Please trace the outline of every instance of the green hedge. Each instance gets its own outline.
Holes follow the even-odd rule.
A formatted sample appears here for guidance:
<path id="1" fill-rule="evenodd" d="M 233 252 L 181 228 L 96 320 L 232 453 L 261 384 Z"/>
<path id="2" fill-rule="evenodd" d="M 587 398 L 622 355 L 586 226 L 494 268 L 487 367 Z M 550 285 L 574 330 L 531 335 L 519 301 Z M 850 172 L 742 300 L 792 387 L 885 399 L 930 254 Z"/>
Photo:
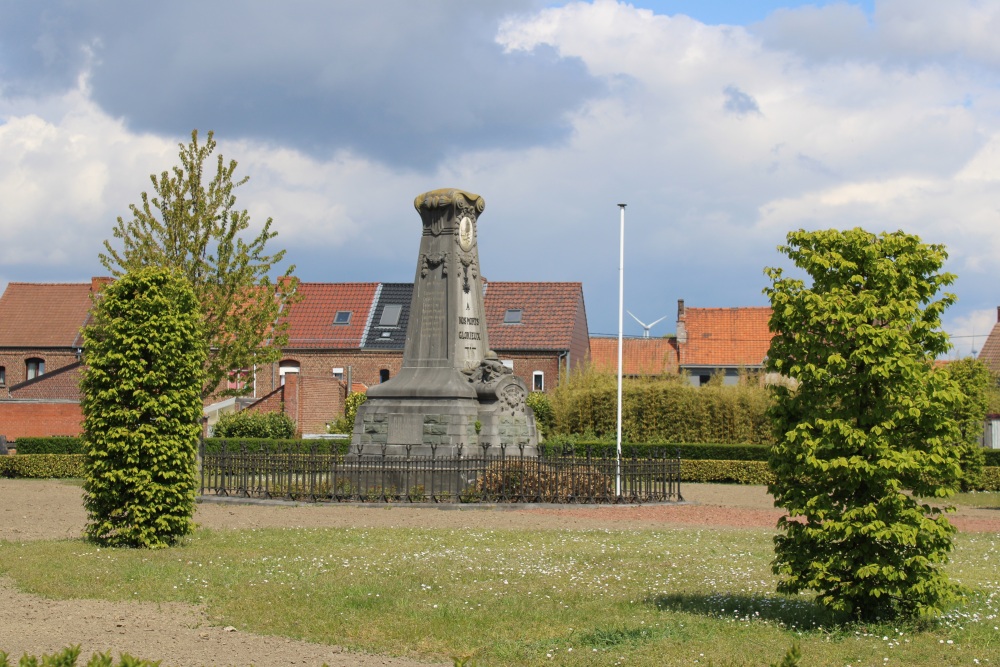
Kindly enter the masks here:
<path id="1" fill-rule="evenodd" d="M 258 452 L 267 449 L 273 452 L 300 453 L 310 453 L 314 451 L 321 454 L 347 454 L 350 446 L 350 441 L 346 439 L 339 440 L 325 439 L 265 439 L 243 438 L 209 438 L 204 440 L 204 452 L 209 453 L 219 453 L 225 447 L 230 451 L 239 451 L 242 447 L 251 452 Z"/>
<path id="2" fill-rule="evenodd" d="M 22 437 L 13 443 L 8 443 L 9 447 L 16 449 L 19 454 L 83 454 L 83 443 L 82 438 L 69 436 L 55 436 L 53 437 Z"/>
<path id="3" fill-rule="evenodd" d="M 767 461 L 769 447 L 765 445 L 707 444 L 676 443 L 666 444 L 632 443 L 622 444 L 622 455 L 627 458 L 674 457 L 678 455 L 684 460 L 699 459 L 746 461 Z M 560 454 L 567 455 L 571 453 L 581 457 L 615 457 L 617 444 L 600 441 L 577 441 L 556 437 L 541 443 L 541 450 L 548 456 Z"/>
<path id="4" fill-rule="evenodd" d="M 774 478 L 766 462 L 762 461 L 746 460 L 740 461 L 695 459 L 697 460 L 681 460 L 681 476 L 682 482 L 698 483 L 726 483 L 759 485 L 771 483 Z"/>
<path id="5" fill-rule="evenodd" d="M 1000 449 L 983 449 L 984 457 L 984 466 L 1000 467 Z"/>
<path id="6" fill-rule="evenodd" d="M 692 387 L 685 378 L 675 376 L 650 379 L 630 379 L 623 382 L 622 433 L 624 441 L 659 443 L 697 443 L 770 444 L 773 440 L 772 427 L 766 413 L 771 400 L 768 388 L 750 383 L 733 386 L 714 386 Z M 589 371 L 572 375 L 569 381 L 557 387 L 551 399 L 555 420 L 555 434 L 593 434 L 597 439 L 608 440 L 616 435 L 617 381 L 613 375 Z"/>
<path id="7" fill-rule="evenodd" d="M 0 477 L 15 478 L 80 478 L 84 476 L 84 454 L 29 454 L 23 455 L 19 453 L 17 455 L 0 457 Z"/>

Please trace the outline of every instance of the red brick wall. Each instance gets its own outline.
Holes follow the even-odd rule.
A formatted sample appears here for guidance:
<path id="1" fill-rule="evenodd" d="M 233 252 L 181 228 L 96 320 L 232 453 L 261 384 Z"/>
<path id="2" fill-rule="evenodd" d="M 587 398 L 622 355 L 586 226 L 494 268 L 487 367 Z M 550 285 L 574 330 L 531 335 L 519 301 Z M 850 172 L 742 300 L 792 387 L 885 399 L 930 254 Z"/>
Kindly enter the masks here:
<path id="1" fill-rule="evenodd" d="M 50 400 L 54 399 L 80 401 L 81 395 L 79 387 L 82 365 L 75 364 L 52 372 L 47 372 L 29 384 L 10 392 L 10 397 L 16 399 L 33 399 Z"/>
<path id="2" fill-rule="evenodd" d="M 0 433 L 6 436 L 9 441 L 22 437 L 77 436 L 81 434 L 83 417 L 79 402 L 0 401 Z"/>
<path id="3" fill-rule="evenodd" d="M 333 350 L 287 350 L 282 360 L 295 361 L 300 364 L 300 373 L 301 377 L 326 378 L 333 378 L 332 368 L 345 368 L 345 382 L 347 378 L 347 368 L 351 366 L 352 382 L 373 386 L 379 383 L 379 371 L 384 368 L 389 370 L 391 378 L 397 375 L 402 365 L 402 351 L 386 351 L 382 352 Z M 279 362 L 263 367 L 258 367 L 256 390 L 259 397 L 272 391 L 280 385 Z"/>
<path id="4" fill-rule="evenodd" d="M 7 348 L 0 351 L 0 365 L 5 368 L 6 388 L 26 381 L 26 360 L 30 358 L 39 358 L 45 361 L 45 373 L 47 374 L 78 361 L 75 350 L 67 348 L 63 349 L 22 349 L 14 350 Z"/>
<path id="5" fill-rule="evenodd" d="M 522 351 L 516 352 L 496 351 L 501 361 L 514 361 L 513 373 L 526 383 L 529 391 L 533 390 L 533 376 L 535 371 L 542 371 L 544 375 L 544 391 L 549 392 L 557 386 L 559 379 L 559 361 L 558 354 L 550 352 L 546 353 L 535 353 Z"/>
<path id="6" fill-rule="evenodd" d="M 308 435 L 327 434 L 326 424 L 343 416 L 346 391 L 346 384 L 332 376 L 328 377 L 311 376 L 301 372 L 286 374 L 286 383 L 246 409 L 256 412 L 286 412 L 296 423 L 298 433 Z"/>

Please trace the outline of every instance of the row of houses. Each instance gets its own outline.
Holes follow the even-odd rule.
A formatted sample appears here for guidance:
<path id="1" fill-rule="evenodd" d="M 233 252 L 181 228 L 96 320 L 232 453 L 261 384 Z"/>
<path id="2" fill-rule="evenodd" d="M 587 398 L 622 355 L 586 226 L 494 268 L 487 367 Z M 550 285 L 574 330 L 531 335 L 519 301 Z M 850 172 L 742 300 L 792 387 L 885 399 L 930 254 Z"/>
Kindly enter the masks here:
<path id="1" fill-rule="evenodd" d="M 229 388 L 247 388 L 246 397 L 206 402 L 205 413 L 210 426 L 222 413 L 239 409 L 285 410 L 296 422 L 303 435 L 325 435 L 327 424 L 343 414 L 344 399 L 350 391 L 363 391 L 396 375 L 401 368 L 413 283 L 300 283 L 298 287 L 301 299 L 287 310 L 289 340 L 279 361 L 264 366 L 233 370 Z M 88 323 L 92 296 L 110 279 L 94 278 L 88 283 L 9 283 L 0 300 L 0 434 L 10 440 L 27 436 L 78 435 L 81 422 L 79 383 L 83 350 L 80 330 Z M 591 336 L 581 282 L 484 282 L 484 295 L 488 337 L 499 358 L 533 390 L 547 392 L 588 363 L 602 372 L 617 372 L 617 336 Z M 697 386 L 722 373 L 724 383 L 736 383 L 740 372 L 762 368 L 772 336 L 768 327 L 769 307 L 691 308 L 678 301 L 675 335 L 624 339 L 622 353 L 623 373 L 628 376 L 682 374 Z M 979 357 L 1000 372 L 1000 324 L 995 326 Z"/>

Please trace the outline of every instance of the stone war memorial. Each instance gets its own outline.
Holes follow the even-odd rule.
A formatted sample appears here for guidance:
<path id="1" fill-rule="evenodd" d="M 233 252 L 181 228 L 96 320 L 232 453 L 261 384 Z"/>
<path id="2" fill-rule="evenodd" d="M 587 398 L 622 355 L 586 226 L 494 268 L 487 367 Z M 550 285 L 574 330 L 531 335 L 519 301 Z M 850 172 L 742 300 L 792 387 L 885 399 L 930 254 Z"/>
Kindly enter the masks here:
<path id="1" fill-rule="evenodd" d="M 359 407 L 352 436 L 351 455 L 458 457 L 492 455 L 537 457 L 538 439 L 533 411 L 526 405 L 527 386 L 499 361 L 489 345 L 478 251 L 478 220 L 486 205 L 483 197 L 458 189 L 439 189 L 419 195 L 414 201 L 422 226 L 402 367 L 397 376 L 368 390 L 368 399 Z"/>

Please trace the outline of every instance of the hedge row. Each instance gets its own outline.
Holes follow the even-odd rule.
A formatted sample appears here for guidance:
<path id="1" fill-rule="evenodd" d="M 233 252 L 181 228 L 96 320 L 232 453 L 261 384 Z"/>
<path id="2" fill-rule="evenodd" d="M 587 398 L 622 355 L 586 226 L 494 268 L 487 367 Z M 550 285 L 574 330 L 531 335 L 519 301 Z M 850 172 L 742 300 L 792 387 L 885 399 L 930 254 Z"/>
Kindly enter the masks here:
<path id="1" fill-rule="evenodd" d="M 773 440 L 771 422 L 766 413 L 771 401 L 769 391 L 764 387 L 750 383 L 733 386 L 692 387 L 684 377 L 632 379 L 623 382 L 622 421 L 622 439 L 629 442 L 670 443 L 693 443 L 770 444 Z M 590 434 L 605 440 L 614 438 L 617 430 L 617 381 L 613 375 L 585 372 L 571 376 L 569 381 L 557 387 L 552 397 L 556 434 Z"/>
<path id="2" fill-rule="evenodd" d="M 80 655 L 81 649 L 79 645 L 73 645 L 53 654 L 43 654 L 40 659 L 36 656 L 25 654 L 20 658 L 17 664 L 21 666 L 50 667 L 71 667 L 75 666 Z M 160 661 L 156 662 L 135 658 L 126 653 L 121 653 L 117 661 L 108 653 L 94 653 L 86 663 L 86 667 L 158 667 Z M 10 662 L 7 653 L 0 651 L 0 667 L 14 667 L 14 663 Z"/>
<path id="3" fill-rule="evenodd" d="M 70 436 L 55 436 L 53 437 L 22 437 L 13 443 L 8 443 L 9 447 L 16 448 L 19 454 L 83 454 L 83 438 Z"/>
<path id="4" fill-rule="evenodd" d="M 244 448 L 249 452 L 271 451 L 302 454 L 314 452 L 321 454 L 347 454 L 350 446 L 350 441 L 346 439 L 265 439 L 243 438 L 209 438 L 204 440 L 204 452 L 209 453 L 219 453 L 225 448 L 231 451 L 239 451 Z"/>
<path id="5" fill-rule="evenodd" d="M 79 478 L 84 476 L 84 456 L 80 454 L 35 454 L 23 455 L 19 453 L 14 456 L 0 456 L 0 477 L 15 478 Z"/>
<path id="6" fill-rule="evenodd" d="M 684 460 L 699 459 L 743 461 L 766 461 L 768 456 L 768 445 L 700 444 L 681 443 L 663 444 L 642 444 L 622 444 L 622 456 L 628 458 L 672 458 L 678 456 Z M 616 456 L 617 445 L 613 443 L 593 441 L 575 441 L 556 437 L 541 444 L 541 450 L 546 456 L 561 455 L 575 455 L 581 457 L 591 456 L 597 458 Z"/>

